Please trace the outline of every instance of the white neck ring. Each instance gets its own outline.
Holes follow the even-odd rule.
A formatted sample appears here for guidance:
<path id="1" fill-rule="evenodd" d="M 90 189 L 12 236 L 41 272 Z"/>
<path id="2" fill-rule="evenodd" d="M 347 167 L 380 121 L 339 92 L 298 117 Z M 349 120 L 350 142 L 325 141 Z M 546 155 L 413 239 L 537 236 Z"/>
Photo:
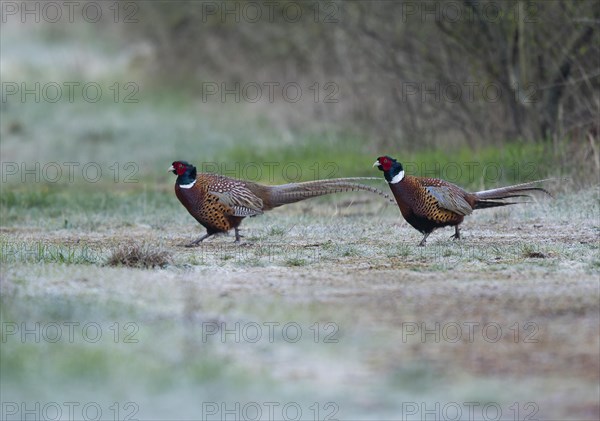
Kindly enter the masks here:
<path id="1" fill-rule="evenodd" d="M 187 184 L 180 184 L 179 187 L 184 189 L 188 189 L 192 188 L 195 184 L 197 180 L 193 180 L 191 183 Z"/>
<path id="2" fill-rule="evenodd" d="M 401 182 L 404 177 L 404 171 L 402 170 L 395 176 L 394 176 L 390 182 L 390 184 L 395 184 Z"/>

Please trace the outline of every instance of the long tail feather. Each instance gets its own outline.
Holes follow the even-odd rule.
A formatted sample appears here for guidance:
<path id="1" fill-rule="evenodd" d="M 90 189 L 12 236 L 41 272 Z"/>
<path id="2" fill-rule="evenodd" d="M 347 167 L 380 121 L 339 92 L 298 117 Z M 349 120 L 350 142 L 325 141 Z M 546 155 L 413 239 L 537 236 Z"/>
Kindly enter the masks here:
<path id="1" fill-rule="evenodd" d="M 474 209 L 479 209 L 495 207 L 511 205 L 522 203 L 528 203 L 526 202 L 508 202 L 492 201 L 488 201 L 482 200 L 484 201 L 477 201 L 475 204 Z"/>
<path id="2" fill-rule="evenodd" d="M 501 199 L 520 196 L 529 196 L 526 194 L 521 194 L 528 192 L 542 192 L 552 197 L 552 194 L 543 188 L 535 186 L 539 183 L 554 179 L 545 179 L 509 186 L 482 191 L 474 193 L 478 199 L 484 200 L 491 199 Z"/>
<path id="3" fill-rule="evenodd" d="M 360 191 L 366 191 L 377 194 L 385 198 L 392 203 L 396 201 L 385 193 L 377 188 L 366 185 L 356 183 L 356 181 L 375 179 L 381 180 L 380 178 L 362 177 L 355 178 L 345 178 L 322 180 L 313 181 L 298 183 L 293 183 L 276 186 L 270 186 L 268 189 L 267 199 L 265 205 L 271 208 L 300 201 L 314 197 L 337 193 Z"/>
<path id="4" fill-rule="evenodd" d="M 545 179 L 531 182 L 487 190 L 474 193 L 476 198 L 475 209 L 502 206 L 527 202 L 516 202 L 512 201 L 506 202 L 500 200 L 522 197 L 532 198 L 530 193 L 541 192 L 553 198 L 552 194 L 545 189 L 537 186 L 538 183 L 551 180 L 553 179 Z"/>

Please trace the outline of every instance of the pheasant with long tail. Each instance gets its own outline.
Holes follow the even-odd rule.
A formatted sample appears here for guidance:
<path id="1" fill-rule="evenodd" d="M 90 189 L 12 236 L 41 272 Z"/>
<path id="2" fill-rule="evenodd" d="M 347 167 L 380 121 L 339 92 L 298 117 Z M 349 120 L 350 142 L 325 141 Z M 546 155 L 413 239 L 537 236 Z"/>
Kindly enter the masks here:
<path id="1" fill-rule="evenodd" d="M 460 231 L 459 227 L 465 216 L 471 214 L 473 210 L 522 203 L 505 200 L 518 197 L 530 197 L 530 193 L 539 192 L 552 196 L 548 191 L 535 185 L 546 180 L 541 180 L 472 193 L 466 191 L 456 185 L 441 179 L 405 175 L 402 164 L 387 155 L 378 158 L 373 165 L 383 172 L 404 218 L 408 223 L 424 235 L 418 246 L 425 246 L 427 238 L 433 230 L 447 226 L 455 226 L 454 239 L 460 239 Z"/>
<path id="2" fill-rule="evenodd" d="M 196 167 L 184 161 L 174 161 L 168 171 L 176 174 L 175 192 L 178 199 L 193 217 L 206 228 L 206 234 L 186 245 L 189 247 L 196 246 L 205 239 L 215 234 L 235 229 L 235 241 L 240 242 L 239 226 L 244 218 L 259 215 L 264 212 L 283 205 L 297 202 L 314 197 L 337 193 L 356 191 L 366 191 L 378 194 L 393 202 L 389 195 L 373 187 L 354 182 L 371 178 L 343 178 L 270 186 L 209 173 L 197 173 Z"/>

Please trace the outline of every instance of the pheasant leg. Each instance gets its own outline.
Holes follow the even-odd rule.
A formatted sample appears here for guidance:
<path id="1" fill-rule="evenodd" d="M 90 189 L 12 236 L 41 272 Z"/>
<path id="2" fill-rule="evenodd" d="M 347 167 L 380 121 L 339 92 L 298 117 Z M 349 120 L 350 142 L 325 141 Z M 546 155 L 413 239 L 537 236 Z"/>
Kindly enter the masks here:
<path id="1" fill-rule="evenodd" d="M 198 244 L 207 238 L 213 235 L 208 233 L 191 242 L 187 244 L 185 244 L 185 247 L 189 247 L 188 248 L 197 246 Z"/>
<path id="2" fill-rule="evenodd" d="M 431 234 L 430 233 L 426 233 L 421 241 L 418 245 L 419 247 L 423 247 L 426 245 L 426 241 L 427 237 Z"/>
<path id="3" fill-rule="evenodd" d="M 240 243 L 241 241 L 241 237 L 242 237 L 239 232 L 239 228 L 235 227 L 237 228 L 234 228 L 235 232 L 235 243 Z"/>
<path id="4" fill-rule="evenodd" d="M 461 238 L 460 235 L 460 230 L 458 225 L 456 225 L 455 228 L 455 234 L 450 237 L 450 238 L 454 238 L 452 239 L 457 240 Z"/>

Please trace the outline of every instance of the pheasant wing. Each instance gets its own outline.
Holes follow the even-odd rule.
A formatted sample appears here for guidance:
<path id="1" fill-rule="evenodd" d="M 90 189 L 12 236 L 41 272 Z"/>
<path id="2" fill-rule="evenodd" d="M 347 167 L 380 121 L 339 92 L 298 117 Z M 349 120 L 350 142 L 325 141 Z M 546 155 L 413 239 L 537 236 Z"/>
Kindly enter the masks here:
<path id="1" fill-rule="evenodd" d="M 226 192 L 214 192 L 210 191 L 210 193 L 218 197 L 219 201 L 230 208 L 231 208 L 233 216 L 238 216 L 242 217 L 259 215 L 263 213 L 262 208 L 262 200 L 256 196 L 253 195 L 249 190 L 242 187 L 236 187 L 231 190 Z"/>
<path id="2" fill-rule="evenodd" d="M 233 216 L 245 217 L 258 215 L 263 213 L 263 201 L 257 196 L 242 182 L 233 179 L 223 178 L 223 180 L 217 180 L 208 188 L 208 193 L 218 197 L 219 201 L 230 208 Z"/>
<path id="3" fill-rule="evenodd" d="M 434 197 L 440 207 L 451 211 L 461 215 L 467 215 L 471 214 L 473 210 L 467 201 L 458 193 L 448 186 L 429 186 L 425 187 L 426 191 Z"/>

